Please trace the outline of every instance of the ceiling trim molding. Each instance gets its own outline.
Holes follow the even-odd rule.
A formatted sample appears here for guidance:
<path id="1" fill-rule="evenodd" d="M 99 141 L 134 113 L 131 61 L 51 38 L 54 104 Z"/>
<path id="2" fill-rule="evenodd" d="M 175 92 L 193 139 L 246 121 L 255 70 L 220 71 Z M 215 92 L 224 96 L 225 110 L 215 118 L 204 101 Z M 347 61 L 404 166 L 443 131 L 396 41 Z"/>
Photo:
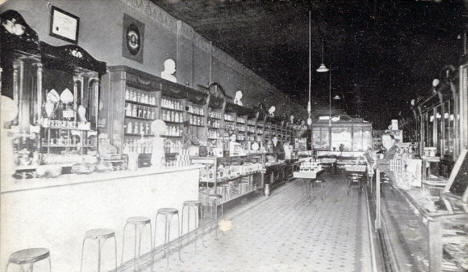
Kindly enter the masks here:
<path id="1" fill-rule="evenodd" d="M 153 21 L 159 23 L 172 33 L 177 34 L 177 19 L 171 15 L 155 4 L 148 0 L 120 0 L 120 1 L 142 14 L 148 17 Z"/>
<path id="2" fill-rule="evenodd" d="M 193 41 L 193 45 L 216 58 L 219 61 L 227 65 L 248 79 L 248 80 L 257 81 L 262 88 L 279 93 L 282 93 L 270 83 L 264 79 L 235 59 L 223 50 L 214 46 L 211 46 L 210 41 L 198 33 L 189 25 L 182 21 L 177 19 L 161 8 L 149 0 L 119 0 L 131 8 L 155 22 L 161 25 L 169 31 L 176 35 L 180 35 Z"/>

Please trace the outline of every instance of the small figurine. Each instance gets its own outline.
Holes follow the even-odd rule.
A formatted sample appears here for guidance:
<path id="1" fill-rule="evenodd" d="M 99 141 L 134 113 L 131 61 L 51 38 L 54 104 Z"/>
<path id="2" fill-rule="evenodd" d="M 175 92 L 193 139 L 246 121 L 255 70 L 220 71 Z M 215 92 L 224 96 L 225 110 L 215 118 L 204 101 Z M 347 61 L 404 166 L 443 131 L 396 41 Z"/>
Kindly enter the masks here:
<path id="1" fill-rule="evenodd" d="M 235 95 L 234 102 L 234 104 L 241 106 L 243 106 L 243 102 L 241 100 L 243 96 L 243 94 L 241 90 L 238 90 Z"/>
<path id="2" fill-rule="evenodd" d="M 274 117 L 274 113 L 276 109 L 275 106 L 271 106 L 268 111 L 270 117 Z"/>
<path id="3" fill-rule="evenodd" d="M 161 73 L 161 78 L 165 79 L 172 82 L 177 83 L 177 79 L 176 78 L 174 75 L 176 71 L 176 64 L 174 60 L 172 59 L 168 59 L 164 61 L 164 69 Z"/>

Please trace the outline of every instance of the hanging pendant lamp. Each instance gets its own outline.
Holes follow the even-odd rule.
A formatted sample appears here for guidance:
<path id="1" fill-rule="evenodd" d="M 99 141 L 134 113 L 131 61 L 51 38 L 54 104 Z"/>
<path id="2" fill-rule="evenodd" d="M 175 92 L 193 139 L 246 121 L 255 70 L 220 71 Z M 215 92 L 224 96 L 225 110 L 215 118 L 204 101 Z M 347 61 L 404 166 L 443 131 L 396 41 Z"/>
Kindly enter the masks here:
<path id="1" fill-rule="evenodd" d="M 309 55 L 308 59 L 309 63 L 309 71 L 308 76 L 309 82 L 308 86 L 309 98 L 307 106 L 308 117 L 307 120 L 307 125 L 310 126 L 312 125 L 311 110 L 311 11 L 309 10 L 308 30 L 309 42 Z"/>
<path id="2" fill-rule="evenodd" d="M 323 60 L 324 52 L 324 43 L 322 39 L 322 62 L 318 69 L 315 71 L 320 72 L 328 72 L 329 70 L 325 65 Z"/>

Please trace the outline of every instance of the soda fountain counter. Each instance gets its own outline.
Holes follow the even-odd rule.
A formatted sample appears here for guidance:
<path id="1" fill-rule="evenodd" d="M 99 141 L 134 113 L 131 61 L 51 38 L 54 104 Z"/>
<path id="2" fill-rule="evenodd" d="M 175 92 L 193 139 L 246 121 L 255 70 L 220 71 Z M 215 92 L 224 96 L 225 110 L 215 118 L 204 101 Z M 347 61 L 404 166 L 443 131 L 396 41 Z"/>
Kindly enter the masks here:
<path id="1" fill-rule="evenodd" d="M 106 173 L 95 173 L 87 175 L 63 175 L 56 178 L 32 179 L 15 181 L 3 176 L 0 197 L 2 222 L 0 235 L 1 239 L 0 251 L 3 252 L 0 262 L 0 266 L 5 267 L 9 253 L 28 247 L 47 247 L 52 253 L 54 270 L 61 271 L 75 271 L 80 264 L 80 253 L 82 240 L 86 231 L 93 228 L 109 228 L 115 230 L 117 237 L 122 237 L 122 231 L 127 218 L 134 216 L 144 216 L 154 219 L 157 209 L 165 207 L 172 207 L 181 210 L 183 201 L 198 199 L 199 177 L 199 166 L 187 166 L 187 167 L 160 169 L 140 169 L 136 171 L 125 170 Z M 104 260 L 113 260 L 113 250 L 103 250 L 104 255 Z M 133 250 L 131 246 L 125 249 L 125 256 L 133 256 Z M 149 245 L 142 244 L 142 253 L 149 252 Z M 122 246 L 121 239 L 117 239 L 117 245 L 120 255 Z M 88 256 L 96 256 L 97 252 L 87 251 Z M 94 261 L 89 260 L 84 263 L 92 266 Z M 172 233 L 178 233 L 174 223 Z"/>

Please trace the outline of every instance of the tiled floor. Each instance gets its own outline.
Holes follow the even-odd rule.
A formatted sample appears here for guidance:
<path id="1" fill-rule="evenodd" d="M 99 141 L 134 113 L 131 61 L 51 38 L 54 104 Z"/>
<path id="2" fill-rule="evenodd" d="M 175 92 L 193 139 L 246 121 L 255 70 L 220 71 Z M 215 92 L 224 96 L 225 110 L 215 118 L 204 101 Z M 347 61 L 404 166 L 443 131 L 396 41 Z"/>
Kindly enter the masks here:
<path id="1" fill-rule="evenodd" d="M 164 259 L 154 264 L 154 271 L 278 271 L 352 271 L 361 272 L 370 271 L 370 254 L 368 236 L 367 215 L 364 194 L 357 189 L 353 189 L 348 196 L 345 183 L 342 176 L 326 176 L 322 192 L 325 196 L 323 200 L 318 196 L 318 190 L 313 192 L 317 195 L 310 200 L 305 195 L 302 180 L 292 181 L 274 191 L 270 197 L 262 197 L 225 215 L 225 219 L 232 220 L 232 229 L 225 231 L 220 231 L 218 240 L 216 240 L 214 231 L 205 236 L 205 248 L 199 241 L 196 254 L 192 243 L 181 250 L 184 263 L 177 260 L 176 254 L 172 254 L 168 268 Z M 147 268 L 144 272 L 151 271 Z"/>

